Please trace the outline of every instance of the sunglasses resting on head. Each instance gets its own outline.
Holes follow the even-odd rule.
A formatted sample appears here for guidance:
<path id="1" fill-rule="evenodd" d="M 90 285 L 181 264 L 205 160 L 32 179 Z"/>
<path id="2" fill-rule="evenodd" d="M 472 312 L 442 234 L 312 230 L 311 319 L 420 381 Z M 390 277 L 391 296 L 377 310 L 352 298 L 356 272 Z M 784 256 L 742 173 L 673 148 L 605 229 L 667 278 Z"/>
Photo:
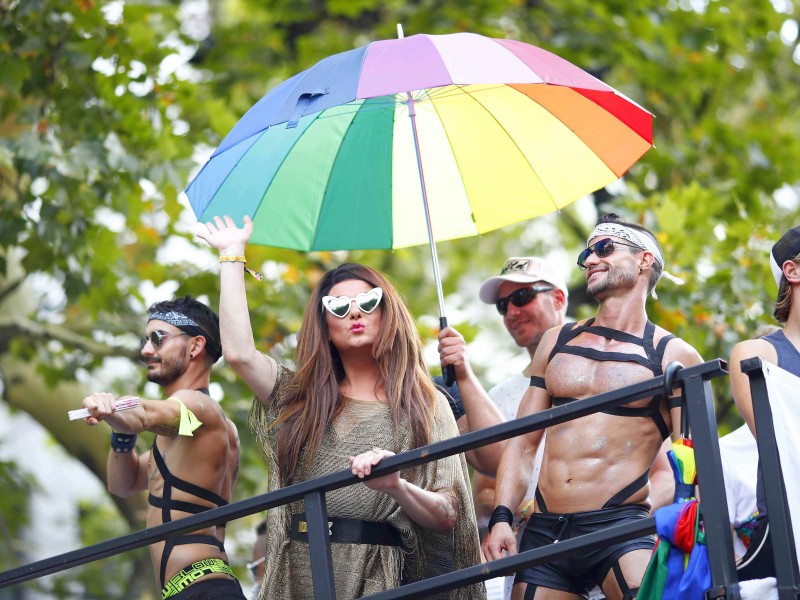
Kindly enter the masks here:
<path id="1" fill-rule="evenodd" d="M 325 309 L 338 318 L 345 318 L 350 312 L 352 304 L 354 302 L 363 313 L 370 313 L 374 311 L 380 303 L 383 295 L 383 290 L 379 287 L 375 287 L 368 291 L 359 293 L 353 298 L 345 295 L 339 296 L 323 296 L 321 301 Z"/>
<path id="2" fill-rule="evenodd" d="M 500 315 L 504 316 L 507 314 L 509 302 L 518 308 L 526 306 L 534 300 L 538 294 L 551 291 L 555 289 L 554 287 L 542 286 L 541 285 L 518 289 L 506 296 L 498 299 L 495 303 L 497 309 Z"/>
<path id="3" fill-rule="evenodd" d="M 613 240 L 609 238 L 605 238 L 600 240 L 593 245 L 588 247 L 581 252 L 578 258 L 577 263 L 581 270 L 585 270 L 587 268 L 585 262 L 593 252 L 600 258 L 605 258 L 613 253 L 616 245 L 624 246 L 645 250 L 638 246 L 619 241 Z"/>

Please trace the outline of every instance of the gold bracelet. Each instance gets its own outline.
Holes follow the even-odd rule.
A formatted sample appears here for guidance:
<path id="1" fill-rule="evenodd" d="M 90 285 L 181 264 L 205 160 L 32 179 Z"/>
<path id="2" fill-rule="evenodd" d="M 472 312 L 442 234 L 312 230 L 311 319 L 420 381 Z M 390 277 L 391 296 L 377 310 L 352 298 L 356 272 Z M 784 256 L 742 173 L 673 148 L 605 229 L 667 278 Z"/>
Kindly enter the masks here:
<path id="1" fill-rule="evenodd" d="M 222 255 L 218 258 L 220 263 L 242 263 L 246 265 L 246 257 L 243 255 Z M 263 275 L 245 266 L 244 269 L 246 271 L 252 276 L 259 281 L 263 280 Z"/>

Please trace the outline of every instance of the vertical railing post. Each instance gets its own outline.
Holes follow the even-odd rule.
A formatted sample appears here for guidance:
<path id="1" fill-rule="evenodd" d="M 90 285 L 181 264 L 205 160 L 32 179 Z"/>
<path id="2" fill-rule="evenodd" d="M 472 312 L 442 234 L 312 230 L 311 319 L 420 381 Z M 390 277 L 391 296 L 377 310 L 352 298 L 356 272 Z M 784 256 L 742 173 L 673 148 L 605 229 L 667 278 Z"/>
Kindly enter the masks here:
<path id="1" fill-rule="evenodd" d="M 308 540 L 312 573 L 314 600 L 335 600 L 336 596 L 330 541 L 330 530 L 324 491 L 307 494 L 304 498 L 305 509 L 308 531 Z"/>
<path id="2" fill-rule="evenodd" d="M 719 448 L 717 427 L 710 382 L 699 375 L 687 379 L 684 383 L 685 407 L 688 412 L 700 491 L 702 515 L 708 550 L 713 589 L 707 593 L 707 597 L 718 598 L 722 597 L 734 600 L 740 599 L 726 495 Z"/>
<path id="3" fill-rule="evenodd" d="M 742 371 L 749 376 L 753 410 L 757 434 L 758 453 L 760 458 L 759 465 L 763 477 L 769 524 L 769 541 L 772 545 L 779 600 L 795 600 L 797 596 L 797 560 L 790 514 L 788 509 L 786 493 L 783 477 L 765 376 L 761 358 L 742 360 Z"/>

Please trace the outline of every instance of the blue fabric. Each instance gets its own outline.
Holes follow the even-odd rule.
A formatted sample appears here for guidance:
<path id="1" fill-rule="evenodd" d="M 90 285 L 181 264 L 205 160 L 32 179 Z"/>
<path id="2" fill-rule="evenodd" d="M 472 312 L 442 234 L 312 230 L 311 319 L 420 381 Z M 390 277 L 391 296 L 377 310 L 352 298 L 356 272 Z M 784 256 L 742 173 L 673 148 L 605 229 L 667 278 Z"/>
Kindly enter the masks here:
<path id="1" fill-rule="evenodd" d="M 705 591 L 711 587 L 711 574 L 704 534 L 700 531 L 697 517 L 699 504 L 696 512 L 690 509 L 697 501 L 673 504 L 659 509 L 655 512 L 656 528 L 660 539 L 659 544 L 668 544 L 669 550 L 666 561 L 667 572 L 661 597 L 665 599 L 679 598 L 683 600 L 703 600 Z M 676 537 L 682 538 L 677 541 L 685 545 L 690 542 L 692 536 L 686 534 L 692 530 L 694 539 L 685 569 L 684 562 L 689 548 L 681 549 L 676 544 Z M 686 520 L 691 519 L 691 524 Z"/>
<path id="2" fill-rule="evenodd" d="M 237 123 L 214 152 L 212 159 L 225 151 L 257 133 L 266 129 L 285 104 L 287 99 L 294 90 L 303 73 L 300 73 L 283 82 L 265 95 L 254 105 L 247 112 Z"/>
<path id="3" fill-rule="evenodd" d="M 328 57 L 297 76 L 294 87 L 285 99 L 281 108 L 275 116 L 268 115 L 268 124 L 273 125 L 287 122 L 294 116 L 300 117 L 317 112 L 355 100 L 364 56 L 369 45 Z M 311 97 L 299 115 L 294 115 L 297 104 L 303 94 L 325 92 Z"/>
<path id="4" fill-rule="evenodd" d="M 703 600 L 705 591 L 711 588 L 712 584 L 708 555 L 708 551 L 703 534 L 698 534 L 698 538 L 690 555 L 689 560 L 679 586 L 677 598 L 689 600 Z"/>

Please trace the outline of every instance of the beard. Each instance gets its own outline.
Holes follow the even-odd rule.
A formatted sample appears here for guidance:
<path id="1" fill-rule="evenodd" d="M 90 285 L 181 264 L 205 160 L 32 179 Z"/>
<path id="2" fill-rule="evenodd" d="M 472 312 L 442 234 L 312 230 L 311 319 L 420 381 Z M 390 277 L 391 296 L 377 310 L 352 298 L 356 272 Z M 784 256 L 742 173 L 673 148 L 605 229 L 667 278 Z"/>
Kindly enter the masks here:
<path id="1" fill-rule="evenodd" d="M 174 382 L 185 373 L 187 365 L 183 355 L 179 355 L 172 358 L 161 359 L 155 364 L 157 368 L 148 368 L 146 375 L 147 380 L 163 387 L 168 385 Z"/>
<path id="2" fill-rule="evenodd" d="M 592 298 L 597 299 L 601 295 L 609 291 L 633 287 L 637 279 L 638 271 L 633 267 L 629 268 L 610 266 L 606 273 L 606 277 L 599 282 L 587 285 L 587 292 Z"/>

